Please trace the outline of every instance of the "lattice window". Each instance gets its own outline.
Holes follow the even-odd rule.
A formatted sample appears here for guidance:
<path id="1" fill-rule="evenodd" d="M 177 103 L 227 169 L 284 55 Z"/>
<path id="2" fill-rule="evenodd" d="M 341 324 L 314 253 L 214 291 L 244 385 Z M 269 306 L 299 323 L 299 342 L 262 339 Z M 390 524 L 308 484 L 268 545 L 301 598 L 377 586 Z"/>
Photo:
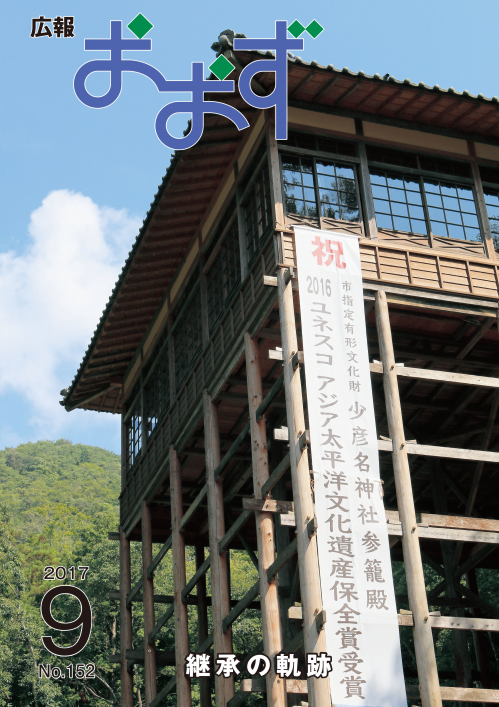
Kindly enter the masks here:
<path id="1" fill-rule="evenodd" d="M 227 308 L 241 281 L 240 249 L 237 218 L 230 226 L 210 267 L 206 276 L 209 325 L 211 331 Z"/>
<path id="2" fill-rule="evenodd" d="M 358 200 L 354 166 L 342 163 L 313 158 L 283 155 L 282 160 L 284 195 L 287 213 L 315 217 L 319 214 L 325 217 L 356 222 L 360 220 Z"/>
<path id="3" fill-rule="evenodd" d="M 141 407 L 140 396 L 135 403 L 133 410 L 126 424 L 126 436 L 127 440 L 126 455 L 126 466 L 127 474 L 131 473 L 136 462 L 139 458 L 141 454 L 142 444 L 142 430 Z"/>
<path id="4" fill-rule="evenodd" d="M 169 359 L 169 349 L 167 343 L 160 351 L 157 359 L 154 363 L 153 371 L 148 378 L 144 388 L 144 414 L 146 422 L 146 431 L 148 437 L 151 434 L 158 423 L 169 409 L 170 403 Z"/>
<path id="5" fill-rule="evenodd" d="M 377 223 L 378 227 L 426 235 L 431 232 L 434 236 L 441 236 L 471 241 L 482 241 L 477 213 L 472 187 L 468 186 L 420 177 L 371 169 L 370 173 Z"/>
<path id="6" fill-rule="evenodd" d="M 372 170 L 370 175 L 376 215 L 377 227 L 423 234 L 427 235 L 427 228 L 419 178 Z"/>
<path id="7" fill-rule="evenodd" d="M 248 259 L 249 263 L 260 249 L 260 239 L 265 235 L 272 223 L 272 208 L 270 192 L 270 184 L 268 166 L 265 161 L 250 191 L 250 192 L 243 205 L 246 240 Z"/>
<path id="8" fill-rule="evenodd" d="M 493 240 L 495 248 L 499 247 L 499 192 L 484 188 L 485 201 Z"/>
<path id="9" fill-rule="evenodd" d="M 481 237 L 476 207 L 472 188 L 433 180 L 424 179 L 424 188 L 428 207 L 428 211 L 433 235 L 444 236 L 472 241 L 480 241 Z"/>
<path id="10" fill-rule="evenodd" d="M 199 282 L 192 293 L 192 289 L 188 290 L 190 296 L 187 302 L 175 317 L 174 332 L 174 352 L 176 389 L 178 390 L 180 386 L 184 381 L 193 363 L 202 349 L 202 321 L 201 296 Z"/>

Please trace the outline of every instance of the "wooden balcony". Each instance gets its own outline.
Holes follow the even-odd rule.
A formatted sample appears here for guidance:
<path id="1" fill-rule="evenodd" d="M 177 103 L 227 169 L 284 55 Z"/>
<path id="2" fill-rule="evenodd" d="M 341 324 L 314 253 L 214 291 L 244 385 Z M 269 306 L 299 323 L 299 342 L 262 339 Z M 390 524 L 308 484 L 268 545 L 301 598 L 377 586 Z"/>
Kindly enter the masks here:
<path id="1" fill-rule="evenodd" d="M 462 294 L 491 299 L 499 299 L 499 260 L 491 260 L 485 255 L 483 244 L 442 238 L 431 238 L 404 233 L 380 230 L 378 240 L 363 238 L 361 225 L 327 219 L 320 219 L 320 227 L 325 230 L 348 232 L 359 236 L 363 276 L 364 280 L 441 291 L 447 294 Z M 287 234 L 284 238 L 283 254 L 285 263 L 296 266 L 296 259 L 293 240 L 294 236 Z M 318 219 L 305 218 L 294 215 L 286 218 L 289 225 L 301 225 L 319 228 Z"/>

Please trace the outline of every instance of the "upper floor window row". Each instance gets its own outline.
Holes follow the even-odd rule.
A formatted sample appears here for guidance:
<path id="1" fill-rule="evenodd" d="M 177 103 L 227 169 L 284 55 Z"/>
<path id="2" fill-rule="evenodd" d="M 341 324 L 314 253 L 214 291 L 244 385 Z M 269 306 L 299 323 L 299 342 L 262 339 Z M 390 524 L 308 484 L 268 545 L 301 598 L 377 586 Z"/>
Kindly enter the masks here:
<path id="1" fill-rule="evenodd" d="M 202 312 L 200 282 L 193 289 L 189 289 L 187 301 L 177 315 L 172 330 L 173 340 L 176 390 L 178 390 L 185 379 L 194 361 L 202 350 Z"/>
<path id="2" fill-rule="evenodd" d="M 269 169 L 267 160 L 265 160 L 258 173 L 256 178 L 251 186 L 243 204 L 244 224 L 248 262 L 251 262 L 254 257 L 260 250 L 260 242 L 269 232 L 270 227 L 273 225 L 272 210 L 272 203 L 270 191 L 270 182 Z"/>
<path id="3" fill-rule="evenodd" d="M 282 155 L 282 165 L 284 196 L 287 213 L 315 217 L 319 216 L 350 221 L 360 221 L 358 192 L 354 165 L 340 162 L 314 158 Z"/>
<path id="4" fill-rule="evenodd" d="M 481 235 L 474 195 L 472 187 L 449 182 L 393 173 L 377 170 L 371 170 L 370 175 L 376 215 L 376 222 L 379 227 L 419 234 L 441 236 L 472 241 L 481 241 Z"/>
<path id="5" fill-rule="evenodd" d="M 159 355 L 153 353 L 154 365 L 152 372 L 148 375 L 144 385 L 144 405 L 145 431 L 148 438 L 158 423 L 166 413 L 170 406 L 170 387 L 169 364 L 169 352 L 168 341 L 165 330 L 164 341 L 159 351 Z"/>
<path id="6" fill-rule="evenodd" d="M 240 248 L 237 218 L 234 218 L 220 244 L 219 249 L 206 275 L 206 284 L 208 311 L 209 327 L 211 332 L 227 308 L 233 296 L 241 282 L 241 271 Z"/>

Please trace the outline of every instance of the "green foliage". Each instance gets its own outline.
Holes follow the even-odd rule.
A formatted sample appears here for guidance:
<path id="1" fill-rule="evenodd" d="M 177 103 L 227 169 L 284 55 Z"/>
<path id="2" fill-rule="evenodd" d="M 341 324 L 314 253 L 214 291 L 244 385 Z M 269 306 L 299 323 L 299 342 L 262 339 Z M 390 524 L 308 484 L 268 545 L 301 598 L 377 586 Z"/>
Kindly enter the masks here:
<path id="1" fill-rule="evenodd" d="M 119 522 L 120 460 L 116 454 L 100 449 L 59 440 L 27 444 L 0 452 L 0 484 L 4 506 L 0 506 L 0 707 L 88 707 L 120 706 L 119 664 L 109 662 L 109 656 L 119 652 L 119 602 L 109 600 L 109 591 L 119 587 L 119 543 L 108 541 L 108 532 L 117 530 Z M 40 614 L 40 602 L 47 589 L 62 584 L 75 584 L 86 593 L 92 606 L 93 626 L 91 637 L 85 649 L 74 658 L 59 659 L 46 651 L 41 641 L 42 635 L 51 635 L 57 645 L 72 645 L 78 638 L 81 629 L 65 632 L 53 631 L 45 625 Z M 259 611 L 249 610 L 233 626 L 234 651 L 244 654 L 261 640 Z M 257 572 L 245 552 L 231 551 L 232 597 L 240 599 L 257 579 Z M 43 581 L 44 567 L 90 566 L 86 579 L 82 582 L 78 571 L 76 581 L 65 580 Z M 74 620 L 80 613 L 79 603 L 69 594 L 54 599 L 52 609 L 55 619 L 66 622 Z M 155 573 L 155 593 L 173 595 L 172 555 L 170 551 Z M 89 681 L 68 678 L 66 668 L 70 663 L 91 663 L 96 665 L 96 679 Z M 174 651 L 174 623 L 171 619 L 158 634 L 157 650 Z M 144 637 L 142 604 L 135 602 L 133 613 L 134 646 L 138 646 Z M 132 584 L 141 574 L 141 544 L 131 542 Z M 189 606 L 189 642 L 193 650 L 198 644 L 197 610 Z M 62 680 L 38 678 L 38 666 L 49 664 L 62 668 Z M 134 668 L 134 688 L 137 702 L 144 701 L 143 668 L 137 664 Z M 186 553 L 187 580 L 195 573 L 195 549 L 188 547 Z M 158 689 L 168 682 L 174 670 L 172 666 L 158 669 Z M 198 681 L 193 681 L 193 704 L 199 704 Z M 157 619 L 168 607 L 164 603 L 155 606 Z M 248 707 L 262 703 L 256 694 L 247 701 Z M 207 594 L 211 596 L 210 571 L 207 575 Z M 164 704 L 176 705 L 176 698 L 173 694 Z M 208 619 L 211 632 L 211 611 L 209 607 Z"/>
<path id="2" fill-rule="evenodd" d="M 98 448 L 72 444 L 66 440 L 26 444 L 0 452 L 0 484 L 3 504 L 0 508 L 0 705 L 48 707 L 119 705 L 119 683 L 117 665 L 108 663 L 109 654 L 114 652 L 117 632 L 117 604 L 109 602 L 109 590 L 118 586 L 119 562 L 118 546 L 107 539 L 108 530 L 116 531 L 119 520 L 120 460 L 117 455 Z M 46 652 L 40 636 L 52 634 L 57 645 L 71 645 L 79 636 L 79 629 L 65 633 L 51 631 L 41 619 L 39 602 L 47 589 L 62 584 L 79 584 L 89 598 L 93 611 L 93 629 L 91 639 L 83 652 L 73 659 L 61 660 Z M 66 580 L 44 581 L 44 566 L 66 567 L 88 565 L 91 569 L 84 582 Z M 72 597 L 66 595 L 55 599 L 53 606 L 54 617 L 62 621 L 74 620 L 80 613 L 79 603 Z M 72 663 L 96 663 L 96 681 L 69 680 L 65 667 Z M 60 680 L 38 678 L 39 663 L 60 666 L 64 677 Z"/>

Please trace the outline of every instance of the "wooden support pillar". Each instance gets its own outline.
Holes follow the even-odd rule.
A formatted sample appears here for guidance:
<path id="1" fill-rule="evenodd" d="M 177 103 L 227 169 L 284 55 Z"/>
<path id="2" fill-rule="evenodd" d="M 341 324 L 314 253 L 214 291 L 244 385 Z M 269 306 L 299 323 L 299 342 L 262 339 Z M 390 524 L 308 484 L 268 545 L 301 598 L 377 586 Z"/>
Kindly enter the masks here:
<path id="1" fill-rule="evenodd" d="M 310 472 L 307 449 L 301 449 L 300 437 L 306 431 L 300 373 L 300 367 L 293 369 L 292 358 L 298 351 L 293 295 L 291 281 L 286 283 L 286 267 L 280 266 L 277 274 L 284 375 L 285 392 L 290 451 L 290 462 L 296 525 L 296 529 L 301 595 L 303 611 L 303 629 L 305 653 L 313 653 L 327 652 L 324 631 L 318 631 L 315 619 L 322 609 L 321 590 L 316 535 L 309 536 L 307 525 L 314 517 Z M 329 707 L 331 703 L 329 679 L 309 678 L 308 684 L 309 707 Z"/>
<path id="2" fill-rule="evenodd" d="M 474 184 L 479 216 L 482 228 L 484 239 L 485 250 L 488 257 L 493 260 L 497 260 L 486 204 L 476 152 L 475 145 L 473 140 L 467 140 L 468 152 L 471 159 L 470 163 Z"/>
<path id="3" fill-rule="evenodd" d="M 220 461 L 220 442 L 218 420 L 218 414 L 209 394 L 205 390 L 203 400 L 204 414 L 205 453 L 208 495 L 208 521 L 211 563 L 212 608 L 213 638 L 215 661 L 218 653 L 231 653 L 231 630 L 223 631 L 222 621 L 228 614 L 230 610 L 228 591 L 227 553 L 219 553 L 218 544 L 225 534 L 222 480 L 215 480 L 214 472 Z M 234 681 L 232 677 L 215 676 L 215 685 L 216 707 L 226 707 L 227 702 L 234 696 Z"/>
<path id="4" fill-rule="evenodd" d="M 130 542 L 126 537 L 121 526 L 120 529 L 120 646 L 121 668 L 121 707 L 134 707 L 133 694 L 133 676 L 127 669 L 126 651 L 132 648 L 132 616 L 131 605 L 127 608 L 126 603 L 126 599 L 131 590 Z"/>
<path id="5" fill-rule="evenodd" d="M 202 644 L 208 636 L 208 611 L 206 581 L 206 574 L 203 574 L 199 579 L 196 585 L 197 597 L 198 636 L 198 645 Z M 199 678 L 200 698 L 200 707 L 211 707 L 211 701 L 210 678 Z M 195 547 L 195 552 L 196 572 L 202 566 L 205 560 L 204 553 L 204 547 L 202 544 Z"/>
<path id="6" fill-rule="evenodd" d="M 478 668 L 480 672 L 480 677 L 481 687 L 487 689 L 491 689 L 491 680 L 485 633 L 481 631 L 473 631 L 472 634 L 475 650 Z M 478 587 L 475 568 L 473 568 L 466 575 L 468 589 L 469 588 L 474 594 L 479 595 Z M 471 608 L 471 615 L 477 618 L 483 617 L 480 608 Z"/>
<path id="7" fill-rule="evenodd" d="M 457 687 L 471 687 L 471 667 L 466 634 L 462 631 L 454 630 L 452 636 Z M 436 514 L 448 515 L 448 510 L 440 460 L 433 460 L 431 471 L 431 480 Z M 453 598 L 459 598 L 454 586 L 454 579 L 453 548 L 455 543 L 448 541 L 440 541 L 446 584 L 446 596 Z M 464 611 L 454 608 L 450 612 L 454 617 L 464 616 Z"/>
<path id="8" fill-rule="evenodd" d="M 142 539 L 143 587 L 144 634 L 144 670 L 145 692 L 145 707 L 149 707 L 150 703 L 156 696 L 156 657 L 155 640 L 148 644 L 148 634 L 153 629 L 155 624 L 154 611 L 154 595 L 153 576 L 147 578 L 147 569 L 153 560 L 152 547 L 151 514 L 145 500 L 142 503 L 142 517 L 141 521 Z"/>
<path id="9" fill-rule="evenodd" d="M 177 702 L 178 707 L 191 707 L 192 703 L 191 694 L 191 681 L 185 674 L 185 661 L 189 651 L 188 618 L 187 604 L 182 601 L 181 593 L 186 584 L 185 542 L 180 530 L 180 524 L 183 514 L 181 466 L 172 444 L 170 448 L 170 486 L 171 508 L 173 565 L 174 595 L 175 647 L 175 663 Z"/>
<path id="10" fill-rule="evenodd" d="M 404 431 L 388 308 L 385 291 L 377 291 L 375 303 L 377 329 L 383 368 L 383 378 L 389 434 L 393 442 L 392 460 L 393 464 L 399 515 L 403 531 L 402 544 L 410 607 L 414 618 L 414 641 L 417 667 L 423 707 L 440 707 L 442 703 L 426 594 L 425 583 L 419 542 L 409 466 Z"/>
<path id="11" fill-rule="evenodd" d="M 266 677 L 268 707 L 286 707 L 286 697 L 283 679 L 276 675 L 274 658 L 282 649 L 282 644 L 277 577 L 269 581 L 267 577 L 267 570 L 273 564 L 275 557 L 275 532 L 273 516 L 268 512 L 255 512 L 258 554 L 263 642 L 265 654 L 271 659 L 272 666 Z M 254 492 L 255 498 L 262 498 L 262 487 L 269 477 L 267 441 L 264 416 L 257 422 L 256 411 L 263 399 L 261 372 L 259 359 L 258 340 L 252 339 L 247 331 L 245 339 L 246 371 L 249 409 Z"/>
<path id="12" fill-rule="evenodd" d="M 267 126 L 266 136 L 269 155 L 269 161 L 270 183 L 271 195 L 274 212 L 274 220 L 276 228 L 285 228 L 285 221 L 283 199 L 283 192 L 281 178 L 281 174 L 279 154 L 275 134 L 274 126 L 269 123 Z"/>
<path id="13" fill-rule="evenodd" d="M 374 201 L 373 197 L 365 143 L 359 142 L 358 146 L 360 161 L 359 167 L 360 175 L 360 180 L 364 204 L 366 212 L 364 216 L 364 222 L 366 230 L 366 237 L 373 239 L 377 239 L 378 235 L 377 230 Z"/>

